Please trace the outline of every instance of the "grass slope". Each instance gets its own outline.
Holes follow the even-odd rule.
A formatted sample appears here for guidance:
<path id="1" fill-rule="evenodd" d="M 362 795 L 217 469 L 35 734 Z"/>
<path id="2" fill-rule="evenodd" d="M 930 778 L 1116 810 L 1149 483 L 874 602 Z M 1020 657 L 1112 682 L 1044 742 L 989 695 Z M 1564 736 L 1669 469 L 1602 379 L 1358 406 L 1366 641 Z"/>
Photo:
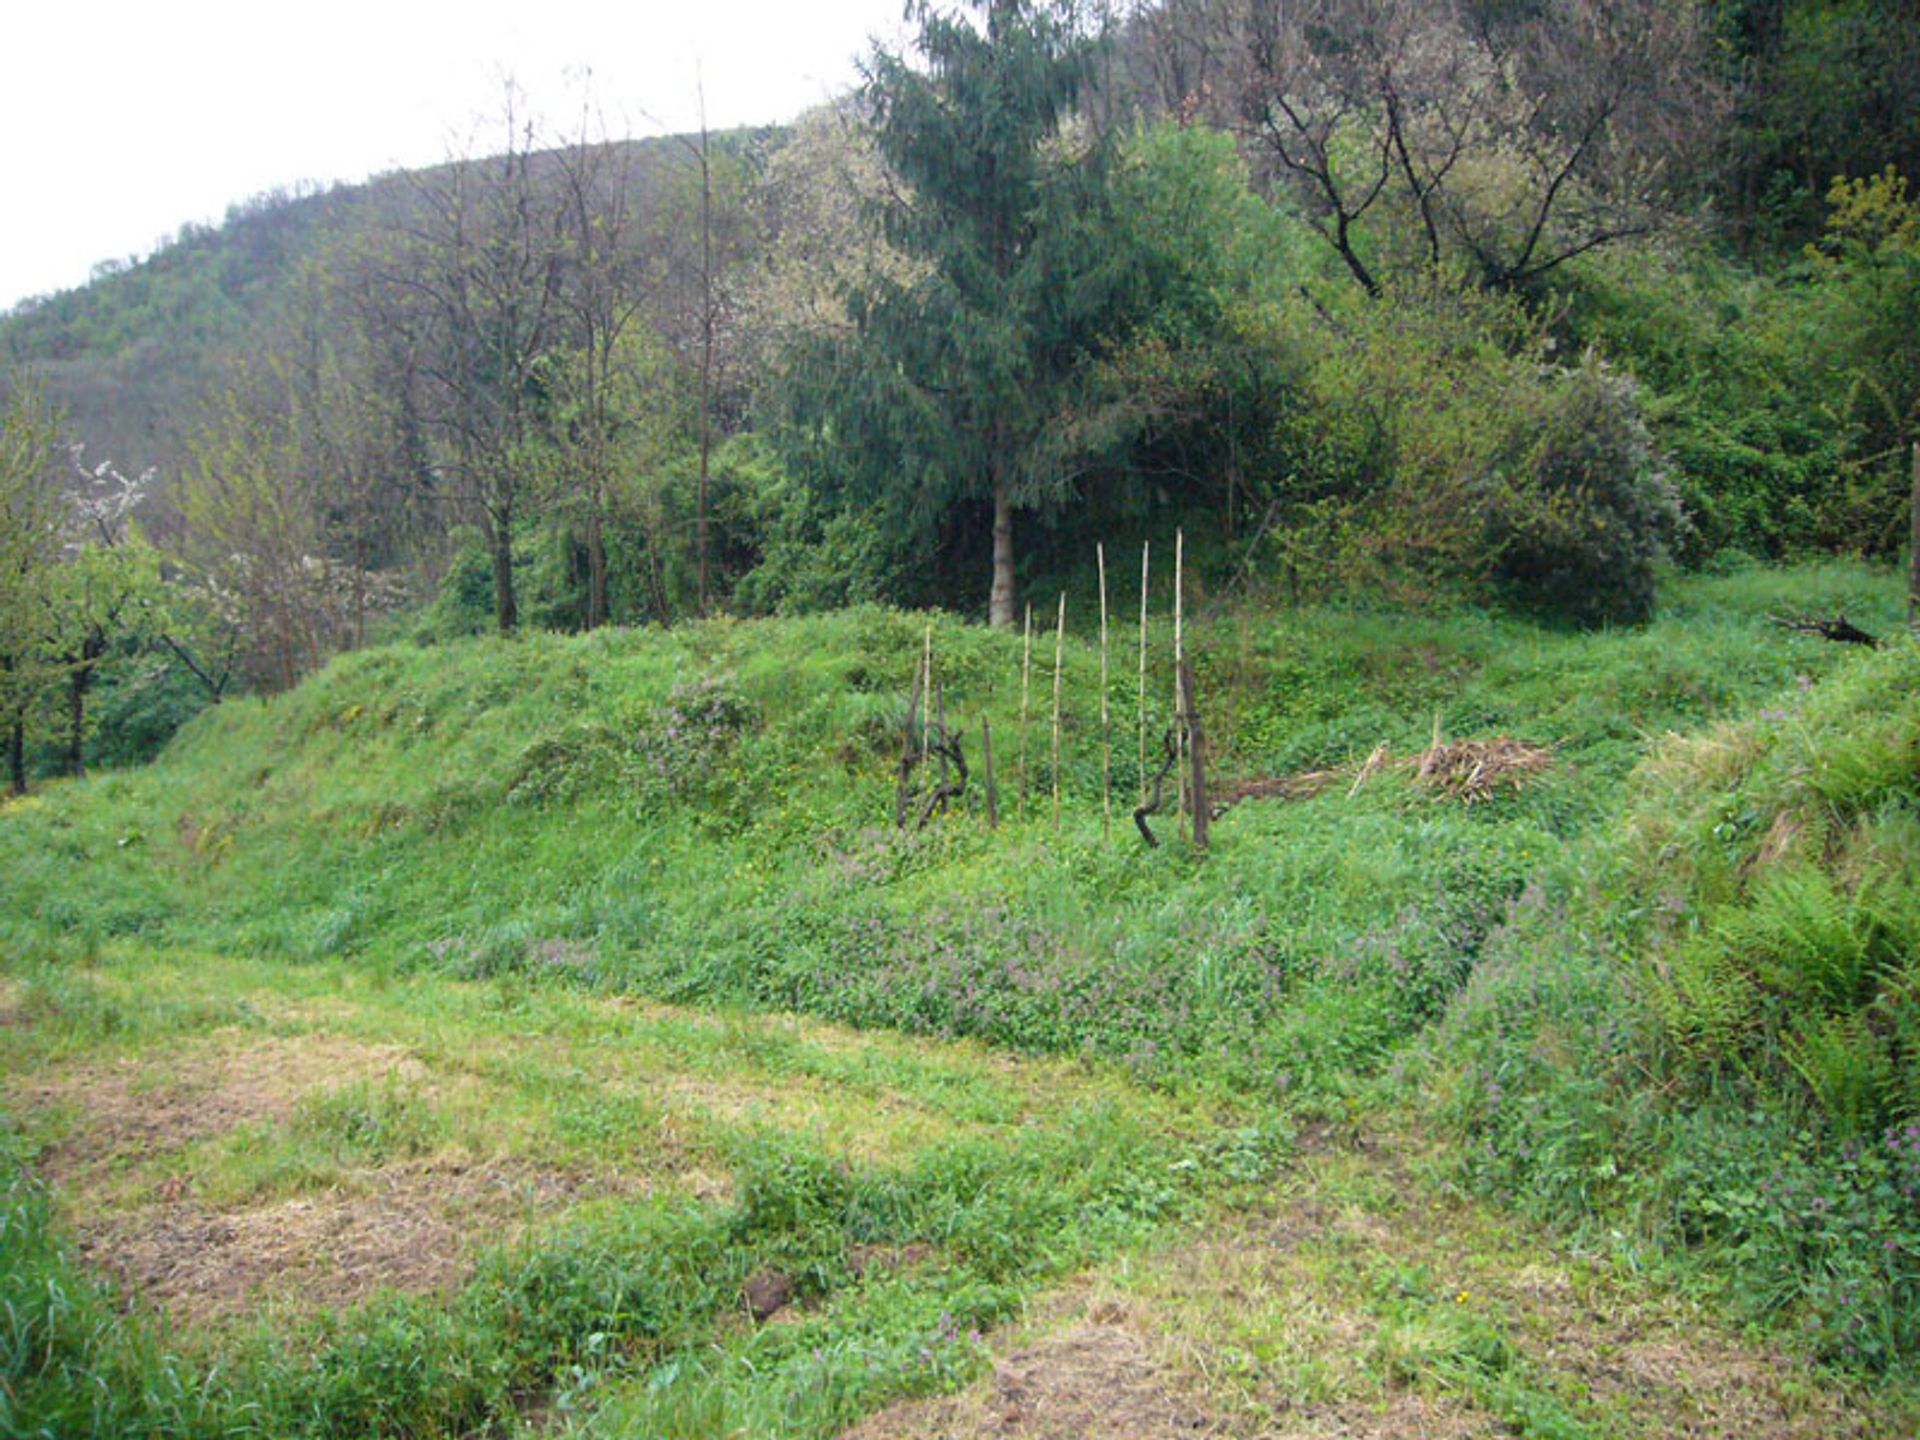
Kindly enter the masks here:
<path id="1" fill-rule="evenodd" d="M 1148 852 L 1119 812 L 1103 834 L 1097 651 L 1069 644 L 1061 831 L 1053 832 L 1048 727 L 1035 715 L 1021 759 L 1019 639 L 872 608 L 813 619 L 381 650 L 344 658 L 287 697 L 226 705 L 194 722 L 156 766 L 48 791 L 0 814 L 0 924 L 13 1156 L 56 1182 L 61 1210 L 24 1174 L 9 1191 L 10 1425 L 155 1433 L 458 1434 L 523 1413 L 550 1421 L 604 1393 L 600 1433 L 828 1433 L 898 1395 L 951 1389 L 994 1359 L 971 1337 L 1075 1269 L 1133 1251 L 1172 1220 L 1246 1208 L 1283 1163 L 1292 1124 L 1412 1105 L 1467 1141 L 1444 1171 L 1575 1225 L 1638 1222 L 1597 1264 L 1638 1266 L 1644 1239 L 1718 1245 L 1722 1276 L 1773 1275 L 1784 1293 L 1734 1297 L 1790 1320 L 1813 1316 L 1816 1348 L 1845 1363 L 1898 1366 L 1905 1331 L 1850 1356 L 1817 1286 L 1862 1239 L 1754 1269 L 1750 1233 L 1649 1219 L 1676 1191 L 1673 1094 L 1691 1084 L 1806 1131 L 1806 1157 L 1840 1155 L 1829 1104 L 1787 1060 L 1762 1092 L 1741 1088 L 1800 1033 L 1764 1024 L 1777 978 L 1754 975 L 1747 1018 L 1677 1088 L 1648 1089 L 1694 1022 L 1662 1023 L 1657 891 L 1679 885 L 1717 915 L 1753 907 L 1752 865 L 1707 844 L 1750 769 L 1710 770 L 1658 791 L 1686 746 L 1737 748 L 1808 692 L 1807 724 L 1843 736 L 1913 676 L 1909 649 L 1865 660 L 1769 626 L 1766 611 L 1843 609 L 1870 628 L 1896 625 L 1896 586 L 1882 573 L 1837 567 L 1686 581 L 1648 629 L 1579 637 L 1485 616 L 1439 620 L 1355 611 L 1227 616 L 1189 630 L 1221 776 L 1240 781 L 1337 770 L 1306 799 L 1246 801 L 1221 817 L 1204 860 L 1178 839 Z M 1522 1333 L 1462 1326 L 1423 1279 L 1364 1363 L 1379 1385 L 1436 1394 L 1534 1433 L 1592 1433 L 1610 1423 Z M 992 720 L 1004 824 L 990 832 L 974 805 L 903 837 L 890 824 L 904 694 L 930 625 L 949 712 L 970 738 Z M 1905 741 L 1890 728 L 1870 783 L 1798 852 L 1838 897 L 1911 817 Z M 1472 807 L 1423 786 L 1407 763 L 1439 726 L 1448 737 L 1516 736 L 1553 749 L 1542 775 Z M 78 1273 L 62 1231 L 117 1250 L 136 1290 L 193 1318 L 171 1356 Z M 184 1234 L 236 1255 L 220 1284 L 167 1271 L 168 1245 Z M 746 1325 L 741 1296 L 767 1271 L 793 1290 L 792 1325 Z M 1879 962 L 1832 1017 L 1879 1004 Z M 281 1286 L 237 1263 L 262 1250 L 285 1257 Z M 1133 715 L 1131 665 L 1114 665 L 1113 712 Z M 1133 733 L 1120 724 L 1114 770 L 1132 793 Z M 1172 685 L 1162 665 L 1149 678 L 1155 728 Z M 414 1270 L 375 1237 L 442 1257 Z M 1773 822 L 1750 818 L 1737 843 L 1764 846 Z M 1910 1306 L 1896 1272 L 1871 1303 Z"/>

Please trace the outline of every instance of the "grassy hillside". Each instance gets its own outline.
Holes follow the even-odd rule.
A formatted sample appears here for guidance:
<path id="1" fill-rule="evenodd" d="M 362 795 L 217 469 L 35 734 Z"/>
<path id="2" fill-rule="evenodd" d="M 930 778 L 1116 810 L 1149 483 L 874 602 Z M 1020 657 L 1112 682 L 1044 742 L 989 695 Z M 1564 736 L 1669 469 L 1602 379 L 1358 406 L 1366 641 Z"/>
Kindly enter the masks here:
<path id="1" fill-rule="evenodd" d="M 933 620 L 936 666 L 977 767 L 979 717 L 991 720 L 1006 823 L 992 834 L 977 815 L 948 817 L 904 838 L 891 829 L 900 722 L 928 619 L 874 609 L 803 620 L 377 650 L 343 658 L 289 697 L 225 705 L 190 726 L 159 767 L 48 795 L 6 828 L 16 942 L 123 938 L 479 976 L 554 968 L 676 999 L 724 997 L 1043 1050 L 1130 1056 L 1149 1072 L 1194 1061 L 1245 1081 L 1321 1068 L 1329 1074 L 1436 1011 L 1522 884 L 1613 811 L 1649 736 L 1729 718 L 1845 661 L 1845 651 L 1769 628 L 1764 608 L 1838 608 L 1889 629 L 1891 587 L 1857 570 L 1695 582 L 1650 629 L 1584 638 L 1493 619 L 1442 621 L 1338 610 L 1195 625 L 1190 643 L 1224 777 L 1274 777 L 1357 764 L 1380 744 L 1404 759 L 1445 736 L 1511 735 L 1554 748 L 1549 770 L 1521 792 L 1478 807 L 1443 802 L 1392 765 L 1355 790 L 1350 777 L 1301 802 L 1250 801 L 1222 818 L 1206 865 L 1178 845 L 1149 854 L 1128 825 L 1135 679 L 1114 664 L 1116 811 L 1110 838 L 1102 840 L 1096 651 L 1078 639 L 1066 666 L 1062 833 L 1052 831 L 1046 657 L 1037 658 L 1025 802 L 1019 796 L 1020 639 Z M 1299 1027 L 1324 1005 L 1339 1056 L 1298 1054 Z M 1150 730 L 1163 725 L 1172 683 L 1162 664 L 1150 678 Z"/>
<path id="2" fill-rule="evenodd" d="M 1702 1246 L 1701 1292 L 1806 1332 L 1804 1349 L 1853 1370 L 1902 1370 L 1913 1353 L 1919 1244 L 1903 1125 L 1911 1119 L 1916 652 L 1905 642 L 1866 656 L 1774 628 L 1767 612 L 1836 611 L 1892 634 L 1899 588 L 1886 572 L 1837 567 L 1678 581 L 1654 625 L 1584 637 L 1505 620 L 1331 609 L 1205 619 L 1188 630 L 1222 783 L 1288 779 L 1284 798 L 1248 798 L 1219 817 L 1207 857 L 1176 838 L 1149 852 L 1119 799 L 1103 826 L 1097 647 L 1070 638 L 1057 835 L 1039 653 L 1021 791 L 1020 641 L 945 619 L 866 609 L 807 619 L 381 649 L 343 658 L 293 693 L 203 714 L 153 767 L 51 789 L 0 814 L 0 928 L 14 1152 L 61 1185 L 59 1221 L 32 1183 L 15 1183 L 16 1391 L 42 1401 L 115 1366 L 177 1390 L 170 1433 L 201 1433 L 254 1402 L 304 1434 L 454 1434 L 536 1403 L 601 1414 L 600 1433 L 828 1433 L 897 1395 L 949 1390 L 992 1361 L 986 1331 L 1042 1287 L 1188 1218 L 1259 1205 L 1289 1156 L 1413 1118 L 1440 1137 L 1418 1168 L 1571 1226 L 1605 1275 L 1637 1277 L 1651 1256 Z M 1494 1263 L 1497 1307 L 1460 1311 L 1410 1218 L 1367 1210 L 1422 1260 L 1316 1283 L 1366 1331 L 1369 1381 L 1541 1434 L 1628 1433 L 1657 1416 L 1578 1384 L 1517 1316 L 1520 1257 Z M 269 1288 L 258 1335 L 211 1308 L 171 1360 L 97 1309 L 37 1310 L 38 1276 L 77 1286 L 60 1225 L 111 1251 L 113 1215 L 252 1229 L 287 1224 L 322 1310 Z M 441 1273 L 411 1277 L 372 1257 L 370 1283 L 458 1297 L 449 1305 L 331 1285 L 283 1212 L 346 1197 L 382 1206 L 403 1233 L 468 1235 Z M 892 828 L 900 724 L 929 623 L 947 705 L 976 769 L 966 805 L 904 836 Z M 1444 743 L 1505 738 L 1537 747 L 1514 785 L 1421 774 L 1437 728 Z M 145 1092 L 199 1121 L 129 1149 L 86 1116 Z M 741 1287 L 769 1268 L 798 1288 L 800 1326 L 737 1327 Z M 1116 796 L 1133 791 L 1132 656 L 1113 665 Z M 990 831 L 977 805 L 980 721 L 991 720 L 1003 823 Z M 1157 1292 L 1142 1303 L 1170 1335 L 1221 1298 Z M 163 1305 L 169 1271 L 125 1264 L 122 1279 Z M 236 1075 L 279 1072 L 279 1090 L 240 1096 Z M 1149 678 L 1156 729 L 1172 684 L 1162 662 Z M 403 1351 L 421 1356 L 404 1385 L 379 1379 Z M 879 1274 L 872 1246 L 912 1258 Z"/>

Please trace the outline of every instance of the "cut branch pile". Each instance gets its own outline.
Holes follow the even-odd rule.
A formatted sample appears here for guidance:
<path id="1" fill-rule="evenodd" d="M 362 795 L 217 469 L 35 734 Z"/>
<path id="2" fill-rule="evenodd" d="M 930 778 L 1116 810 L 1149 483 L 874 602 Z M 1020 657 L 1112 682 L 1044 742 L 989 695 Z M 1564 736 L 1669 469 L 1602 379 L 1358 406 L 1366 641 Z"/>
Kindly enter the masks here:
<path id="1" fill-rule="evenodd" d="M 1779 616 L 1770 614 L 1767 618 L 1775 625 L 1795 632 L 1813 635 L 1833 642 L 1858 645 L 1869 648 L 1878 647 L 1878 638 L 1854 625 L 1843 613 L 1829 619 L 1817 616 Z"/>
<path id="2" fill-rule="evenodd" d="M 1552 749 L 1505 736 L 1482 740 L 1465 740 L 1439 744 L 1413 757 L 1395 759 L 1383 744 L 1356 767 L 1307 771 L 1291 775 L 1225 782 L 1210 811 L 1216 819 L 1240 802 L 1255 800 L 1301 801 L 1311 799 L 1337 785 L 1346 784 L 1351 797 L 1376 775 L 1388 769 L 1412 769 L 1416 782 L 1426 788 L 1473 804 L 1492 798 L 1497 792 L 1517 790 L 1551 764 Z"/>
<path id="3" fill-rule="evenodd" d="M 1553 750 L 1506 736 L 1483 740 L 1461 740 L 1439 744 L 1413 758 L 1414 779 L 1423 786 L 1473 804 L 1492 798 L 1498 791 L 1516 791 L 1551 764 Z"/>
<path id="4" fill-rule="evenodd" d="M 1246 780 L 1222 782 L 1211 806 L 1212 817 L 1218 818 L 1242 801 L 1273 799 L 1292 801 L 1311 799 L 1345 778 L 1344 772 L 1337 770 L 1317 770 L 1279 777 L 1264 777 Z"/>

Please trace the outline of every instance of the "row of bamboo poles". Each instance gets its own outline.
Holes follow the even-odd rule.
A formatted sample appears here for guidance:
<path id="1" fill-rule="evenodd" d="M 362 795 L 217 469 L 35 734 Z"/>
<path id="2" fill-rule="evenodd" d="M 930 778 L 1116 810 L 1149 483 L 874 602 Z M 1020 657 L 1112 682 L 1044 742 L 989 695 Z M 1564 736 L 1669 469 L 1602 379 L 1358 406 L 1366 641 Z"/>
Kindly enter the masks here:
<path id="1" fill-rule="evenodd" d="M 1142 546 L 1139 616 L 1136 720 L 1139 799 L 1133 818 L 1147 844 L 1158 844 L 1145 818 L 1159 810 L 1159 790 L 1169 771 L 1174 775 L 1180 828 L 1203 850 L 1207 842 L 1204 738 L 1194 697 L 1192 673 L 1184 649 L 1184 534 L 1176 531 L 1173 586 L 1174 718 L 1167 744 L 1168 762 L 1154 778 L 1148 771 L 1147 716 L 1151 558 L 1150 543 Z M 932 625 L 928 625 L 908 711 L 906 739 L 902 754 L 897 822 L 903 827 L 915 808 L 910 802 L 909 783 L 914 766 L 931 757 L 940 763 L 939 777 L 920 808 L 921 824 L 952 798 L 952 767 L 959 767 L 961 789 L 966 781 L 965 761 L 945 722 L 944 683 L 935 682 Z M 1102 837 L 1110 836 L 1113 813 L 1113 747 L 1111 697 L 1111 621 L 1105 546 L 1097 545 L 1100 615 L 1100 716 L 1102 759 Z M 1056 605 L 1051 717 L 1051 792 L 1053 829 L 1058 833 L 1062 822 L 1062 719 L 1064 696 L 1066 597 L 1063 590 Z M 1029 738 L 1033 707 L 1034 610 L 1030 602 L 1025 608 L 1018 739 L 1019 819 L 1029 819 Z M 998 808 L 990 724 L 983 716 L 981 734 L 988 824 L 998 826 Z M 913 751 L 915 714 L 919 719 L 919 753 Z"/>

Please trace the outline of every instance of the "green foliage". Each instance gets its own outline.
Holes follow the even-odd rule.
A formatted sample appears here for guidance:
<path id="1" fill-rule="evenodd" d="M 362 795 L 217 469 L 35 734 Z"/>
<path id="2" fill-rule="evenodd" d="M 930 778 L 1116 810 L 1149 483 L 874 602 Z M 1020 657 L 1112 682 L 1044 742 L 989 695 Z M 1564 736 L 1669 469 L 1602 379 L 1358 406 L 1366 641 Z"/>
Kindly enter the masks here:
<path id="1" fill-rule="evenodd" d="M 1291 349 L 1315 357 L 1304 373 L 1302 401 L 1283 424 L 1294 475 L 1279 497 L 1288 520 L 1272 541 L 1271 563 L 1290 583 L 1324 591 L 1364 588 L 1418 601 L 1486 600 L 1498 594 L 1532 611 L 1587 624 L 1642 621 L 1653 612 L 1656 566 L 1682 527 L 1681 508 L 1660 468 L 1635 383 L 1588 352 L 1571 368 L 1550 364 L 1552 342 L 1524 305 L 1429 274 L 1383 302 L 1350 296 L 1337 314 L 1293 312 Z"/>
<path id="2" fill-rule="evenodd" d="M 851 335 L 817 332 L 790 350 L 783 379 L 788 447 L 799 469 L 831 491 L 878 500 L 895 522 L 928 529 L 964 500 L 1050 512 L 1072 497 L 1059 455 L 1070 442 L 1062 414 L 1078 397 L 1089 358 L 1107 337 L 1124 333 L 1132 260 L 1112 219 L 1111 141 L 1075 117 L 1080 93 L 1090 76 L 1098 44 L 1077 7 L 992 4 L 978 26 L 966 13 L 916 5 L 918 63 L 882 51 L 874 56 L 867 88 L 877 150 L 902 183 L 883 217 L 888 238 L 916 267 L 908 274 L 877 273 L 850 298 Z M 995 623 L 1012 624 L 1011 573 L 995 572 Z"/>
<path id="3" fill-rule="evenodd" d="M 1656 569 L 1684 525 L 1680 504 L 1658 463 L 1635 383 L 1587 355 L 1547 397 L 1536 440 L 1521 464 L 1526 483 L 1508 520 L 1498 559 L 1502 579 L 1527 606 L 1583 624 L 1642 622 L 1654 613 Z"/>
<path id="4" fill-rule="evenodd" d="M 1712 255 L 1658 251 L 1588 264 L 1571 287 L 1570 329 L 1634 371 L 1645 387 L 1653 437 L 1665 453 L 1692 524 L 1681 554 L 1697 562 L 1730 549 L 1768 557 L 1822 550 L 1890 556 L 1904 544 L 1909 447 L 1917 432 L 1914 339 L 1920 316 L 1911 202 L 1899 175 L 1884 174 L 1832 186 L 1826 237 L 1790 270 L 1768 277 Z"/>
<path id="5" fill-rule="evenodd" d="M 1920 164 L 1920 95 L 1914 77 L 1920 66 L 1920 48 L 1910 18 L 1897 7 L 1860 0 L 1779 0 L 1765 5 L 1746 0 L 1721 0 L 1712 7 L 1722 57 L 1734 86 L 1734 122 L 1719 174 L 1736 232 L 1762 248 L 1789 248 L 1819 231 L 1823 190 L 1835 176 L 1863 177 L 1894 165 L 1912 174 Z"/>
<path id="6" fill-rule="evenodd" d="M 8 1131 L 0 1134 L 0 1173 L 5 1175 L 0 1194 L 0 1434 L 11 1436 L 61 1435 L 102 1440 L 135 1433 L 163 1437 L 209 1437 L 221 1433 L 216 1390 L 177 1357 L 164 1353 L 139 1319 L 124 1312 L 101 1281 L 75 1263 L 59 1239 L 46 1186 L 26 1170 L 21 1140 Z"/>
<path id="7" fill-rule="evenodd" d="M 1513 934 L 1493 939 L 1470 989 L 1443 1028 L 1448 1111 L 1474 1142 L 1473 1173 L 1554 1215 L 1632 1221 L 1656 1240 L 1704 1245 L 1720 1261 L 1728 1288 L 1758 1311 L 1792 1317 L 1832 1360 L 1877 1369 L 1897 1365 L 1920 1344 L 1920 1187 L 1915 1180 L 1912 953 L 1920 918 L 1912 861 L 1920 822 L 1916 649 L 1904 640 L 1853 663 L 1818 687 L 1802 684 L 1740 726 L 1668 744 L 1642 767 L 1635 806 L 1605 866 L 1585 884 L 1567 876 L 1559 901 L 1515 913 Z"/>

